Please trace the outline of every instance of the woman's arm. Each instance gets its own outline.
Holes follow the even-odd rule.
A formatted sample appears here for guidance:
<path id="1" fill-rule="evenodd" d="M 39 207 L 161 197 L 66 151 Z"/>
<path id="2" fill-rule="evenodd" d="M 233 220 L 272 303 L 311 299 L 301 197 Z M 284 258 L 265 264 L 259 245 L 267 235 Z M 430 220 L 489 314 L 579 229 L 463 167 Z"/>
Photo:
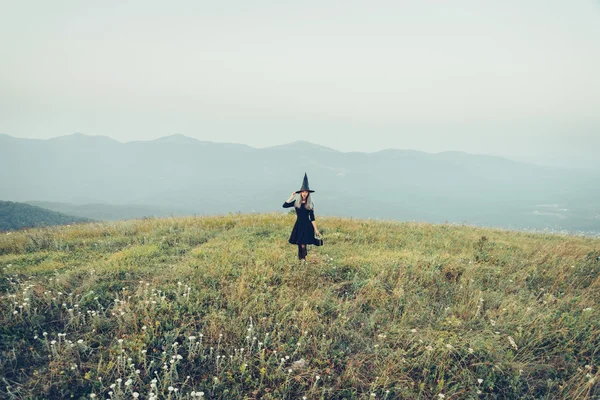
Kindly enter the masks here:
<path id="1" fill-rule="evenodd" d="M 314 228 L 315 234 L 318 236 L 320 236 L 320 233 L 316 225 L 315 221 L 311 221 Z"/>
<path id="2" fill-rule="evenodd" d="M 294 203 L 295 196 L 296 198 L 296 193 L 294 192 L 293 191 L 289 199 L 283 204 L 283 208 L 288 208 L 293 207 L 295 202 Z"/>
<path id="3" fill-rule="evenodd" d="M 315 221 L 314 210 L 309 210 L 309 219 L 310 219 L 314 229 L 316 235 L 320 235 L 320 233 L 318 229 Z"/>

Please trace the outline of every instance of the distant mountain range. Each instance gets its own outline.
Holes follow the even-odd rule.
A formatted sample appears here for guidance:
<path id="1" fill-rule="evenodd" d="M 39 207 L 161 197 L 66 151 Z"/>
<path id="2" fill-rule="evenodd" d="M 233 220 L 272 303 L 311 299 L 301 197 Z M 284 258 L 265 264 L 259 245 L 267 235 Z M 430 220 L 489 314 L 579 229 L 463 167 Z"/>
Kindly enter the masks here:
<path id="1" fill-rule="evenodd" d="M 433 154 L 408 150 L 386 150 L 373 153 L 342 152 L 303 141 L 258 150 L 245 145 L 200 141 L 180 134 L 154 140 L 122 143 L 106 137 L 75 134 L 46 140 L 20 139 L 0 134 L 0 199 L 16 201 L 37 201 L 54 208 L 89 210 L 95 207 L 110 209 L 113 217 L 127 208 L 154 215 L 210 214 L 236 212 L 260 212 L 281 211 L 281 205 L 293 190 L 299 189 L 304 172 L 308 173 L 318 215 L 335 215 L 364 218 L 448 222 L 515 228 L 600 232 L 600 172 L 531 165 L 497 157 L 451 152 Z"/>
<path id="2" fill-rule="evenodd" d="M 0 201 L 0 231 L 19 230 L 17 229 L 47 226 L 62 225 L 76 223 L 89 222 L 90 219 L 71 216 L 27 204 L 5 201 Z"/>

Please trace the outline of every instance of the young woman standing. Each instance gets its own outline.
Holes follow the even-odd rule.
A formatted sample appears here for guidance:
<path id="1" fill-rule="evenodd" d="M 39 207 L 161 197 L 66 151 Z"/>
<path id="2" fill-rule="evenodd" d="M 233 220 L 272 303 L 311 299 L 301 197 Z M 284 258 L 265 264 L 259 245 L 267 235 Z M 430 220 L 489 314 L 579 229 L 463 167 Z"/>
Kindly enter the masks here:
<path id="1" fill-rule="evenodd" d="M 306 173 L 305 174 L 301 189 L 292 193 L 290 197 L 282 206 L 285 208 L 295 207 L 297 218 L 293 228 L 289 239 L 289 243 L 298 245 L 298 260 L 305 260 L 307 253 L 307 244 L 315 244 L 315 235 L 321 236 L 315 222 L 314 207 L 311 196 L 314 191 L 310 190 Z"/>

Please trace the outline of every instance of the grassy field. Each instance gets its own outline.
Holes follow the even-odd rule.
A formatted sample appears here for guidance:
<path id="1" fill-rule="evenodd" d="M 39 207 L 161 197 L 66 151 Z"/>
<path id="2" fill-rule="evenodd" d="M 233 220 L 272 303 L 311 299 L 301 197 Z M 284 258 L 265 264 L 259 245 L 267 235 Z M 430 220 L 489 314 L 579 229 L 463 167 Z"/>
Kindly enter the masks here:
<path id="1" fill-rule="evenodd" d="M 324 218 L 318 220 L 327 245 L 310 249 L 306 265 L 296 261 L 297 248 L 286 243 L 295 215 L 271 214 L 139 220 L 113 223 L 97 223 L 14 232 L 0 235 L 0 398 L 36 398 L 189 399 L 193 398 L 230 399 L 246 398 L 283 399 L 391 399 L 600 398 L 600 239 L 532 234 L 469 227 Z"/>

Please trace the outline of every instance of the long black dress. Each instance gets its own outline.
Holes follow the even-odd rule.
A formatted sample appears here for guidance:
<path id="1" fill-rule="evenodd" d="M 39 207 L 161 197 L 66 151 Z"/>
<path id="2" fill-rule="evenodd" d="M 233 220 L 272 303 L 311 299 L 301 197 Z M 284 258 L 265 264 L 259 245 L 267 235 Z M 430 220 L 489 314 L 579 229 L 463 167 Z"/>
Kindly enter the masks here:
<path id="1" fill-rule="evenodd" d="M 293 228 L 289 239 L 289 243 L 294 244 L 314 244 L 315 232 L 311 221 L 315 221 L 314 210 L 307 210 L 302 202 L 300 208 L 295 208 L 297 218 Z M 294 207 L 295 201 L 289 203 L 285 202 L 283 205 L 284 208 Z"/>

